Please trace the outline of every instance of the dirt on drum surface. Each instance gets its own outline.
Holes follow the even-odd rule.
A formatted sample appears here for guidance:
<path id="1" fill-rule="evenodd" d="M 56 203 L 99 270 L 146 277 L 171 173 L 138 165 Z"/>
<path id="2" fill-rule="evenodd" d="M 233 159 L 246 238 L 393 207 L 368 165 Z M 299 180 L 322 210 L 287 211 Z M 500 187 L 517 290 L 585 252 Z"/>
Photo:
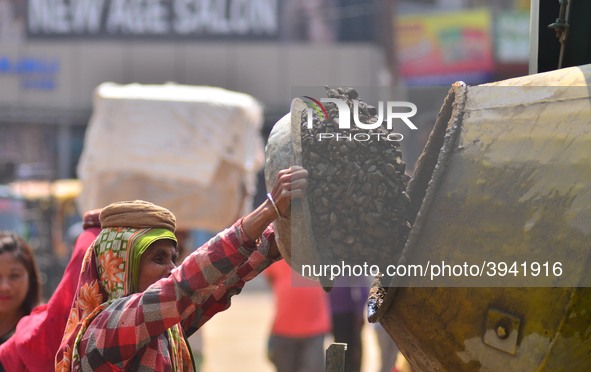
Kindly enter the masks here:
<path id="1" fill-rule="evenodd" d="M 275 372 L 273 365 L 266 358 L 267 339 L 273 318 L 274 311 L 273 294 L 266 284 L 264 277 L 260 276 L 248 283 L 241 294 L 233 297 L 231 308 L 213 317 L 201 330 L 203 338 L 204 362 L 202 366 L 202 372 L 231 372 L 235 371 L 256 372 Z M 362 372 L 379 372 L 379 351 L 373 324 L 365 323 L 363 333 L 364 350 Z M 332 341 L 330 336 L 326 338 L 325 349 Z M 189 341 L 193 344 L 191 337 Z"/>

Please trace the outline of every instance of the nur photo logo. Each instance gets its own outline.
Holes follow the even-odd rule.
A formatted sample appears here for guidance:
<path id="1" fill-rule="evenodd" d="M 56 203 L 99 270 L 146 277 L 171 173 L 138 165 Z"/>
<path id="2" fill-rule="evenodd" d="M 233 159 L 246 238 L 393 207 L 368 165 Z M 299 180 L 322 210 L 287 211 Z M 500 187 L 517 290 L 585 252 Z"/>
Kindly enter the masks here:
<path id="1" fill-rule="evenodd" d="M 414 103 L 405 101 L 379 101 L 377 107 L 377 113 L 376 120 L 371 120 L 371 122 L 363 122 L 360 118 L 360 109 L 358 100 L 352 100 L 352 114 L 351 108 L 344 99 L 334 98 L 321 98 L 320 100 L 307 96 L 301 96 L 307 107 L 307 128 L 312 130 L 314 123 L 314 112 L 320 120 L 321 125 L 325 125 L 333 119 L 323 103 L 331 103 L 336 105 L 338 116 L 338 129 L 344 131 L 352 129 L 351 117 L 353 120 L 354 126 L 360 129 L 367 130 L 374 130 L 379 128 L 385 124 L 387 131 L 392 131 L 394 127 L 394 123 L 406 125 L 411 130 L 418 130 L 417 126 L 409 119 L 417 114 L 417 107 Z M 401 133 L 365 132 L 350 133 L 330 132 L 317 133 L 319 141 L 330 139 L 356 141 L 368 141 L 373 138 L 374 140 L 401 141 L 404 137 Z"/>
<path id="2" fill-rule="evenodd" d="M 311 97 L 307 96 L 302 96 L 301 98 L 308 107 L 308 129 L 313 128 L 311 123 L 313 117 L 312 112 L 315 111 L 318 115 L 321 118 L 322 122 L 326 122 L 330 120 L 326 109 L 323 104 L 319 101 Z"/>

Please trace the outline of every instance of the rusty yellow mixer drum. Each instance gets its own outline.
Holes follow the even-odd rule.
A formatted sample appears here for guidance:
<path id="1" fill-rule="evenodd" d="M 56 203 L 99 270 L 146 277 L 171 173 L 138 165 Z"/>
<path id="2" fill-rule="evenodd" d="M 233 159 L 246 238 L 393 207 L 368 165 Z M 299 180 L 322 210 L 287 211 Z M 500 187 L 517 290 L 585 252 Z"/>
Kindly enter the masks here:
<path id="1" fill-rule="evenodd" d="M 479 86 L 469 87 L 457 84 L 450 90 L 409 187 L 409 192 L 416 216 L 410 235 L 398 264 L 432 268 L 424 277 L 384 276 L 382 285 L 390 287 L 372 317 L 383 325 L 412 365 L 417 371 L 591 371 L 591 198 L 591 64 Z M 440 269 L 446 264 L 450 265 L 446 276 Z"/>

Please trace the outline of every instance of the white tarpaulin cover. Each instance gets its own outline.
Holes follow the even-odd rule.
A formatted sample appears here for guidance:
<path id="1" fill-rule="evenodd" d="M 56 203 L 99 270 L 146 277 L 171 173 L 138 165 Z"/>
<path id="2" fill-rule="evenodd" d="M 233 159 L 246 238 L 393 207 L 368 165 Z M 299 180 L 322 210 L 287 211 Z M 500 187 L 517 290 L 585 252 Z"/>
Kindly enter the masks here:
<path id="1" fill-rule="evenodd" d="M 179 228 L 198 228 L 218 230 L 233 222 L 242 213 L 250 208 L 256 185 L 256 174 L 264 163 L 263 143 L 260 133 L 263 120 L 262 106 L 249 95 L 219 88 L 171 84 L 153 85 L 103 83 L 97 87 L 94 99 L 94 110 L 86 134 L 84 147 L 78 167 L 78 175 L 84 186 L 79 201 L 80 210 L 99 208 L 118 200 L 144 199 L 166 207 L 176 214 Z"/>

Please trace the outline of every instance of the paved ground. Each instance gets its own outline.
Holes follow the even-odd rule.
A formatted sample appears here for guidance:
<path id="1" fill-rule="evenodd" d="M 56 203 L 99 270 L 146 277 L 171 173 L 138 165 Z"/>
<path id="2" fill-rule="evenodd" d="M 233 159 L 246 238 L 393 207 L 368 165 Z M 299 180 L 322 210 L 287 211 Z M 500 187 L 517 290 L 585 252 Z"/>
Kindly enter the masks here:
<path id="1" fill-rule="evenodd" d="M 267 288 L 260 277 L 249 283 L 242 294 L 234 297 L 232 306 L 226 311 L 217 315 L 203 327 L 203 344 L 205 356 L 203 367 L 203 372 L 227 372 L 231 371 L 260 372 L 274 372 L 273 366 L 266 360 L 266 342 L 273 315 L 273 300 L 272 293 Z M 364 361 L 363 372 L 377 372 L 380 364 L 377 360 L 378 348 L 372 325 L 367 324 L 364 328 Z M 328 345 L 331 340 L 327 340 Z"/>

